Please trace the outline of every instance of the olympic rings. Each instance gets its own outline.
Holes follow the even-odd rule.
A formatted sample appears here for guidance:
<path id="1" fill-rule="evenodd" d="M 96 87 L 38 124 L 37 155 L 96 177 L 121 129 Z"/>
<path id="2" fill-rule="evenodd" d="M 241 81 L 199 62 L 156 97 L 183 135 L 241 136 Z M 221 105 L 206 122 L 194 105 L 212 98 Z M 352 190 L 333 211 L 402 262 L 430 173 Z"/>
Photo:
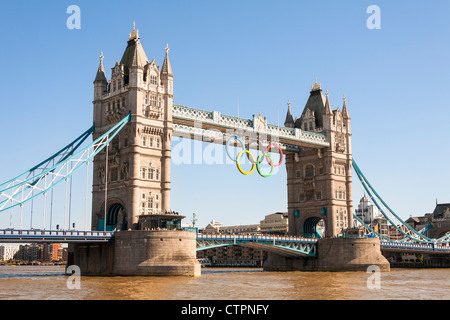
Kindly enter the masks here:
<path id="1" fill-rule="evenodd" d="M 233 158 L 230 156 L 229 149 L 229 145 L 231 141 L 231 140 L 235 139 L 239 141 L 241 144 L 243 149 L 245 150 L 245 145 L 243 141 L 238 137 L 236 136 L 234 136 L 230 138 L 227 142 L 226 150 L 227 154 L 230 158 L 232 160 L 236 162 L 238 161 L 237 158 Z"/>
<path id="2" fill-rule="evenodd" d="M 253 162 L 251 170 L 247 172 L 243 171 L 240 165 L 239 160 L 244 153 L 248 153 L 252 157 L 254 163 L 255 162 L 255 160 L 253 154 L 248 150 L 243 150 L 238 154 L 236 163 L 238 168 L 241 173 L 245 175 L 249 175 L 253 172 L 255 168 L 255 165 Z"/>
<path id="3" fill-rule="evenodd" d="M 258 156 L 257 163 L 257 170 L 260 175 L 265 178 L 268 177 L 270 177 L 273 173 L 274 167 L 275 166 L 271 165 L 271 169 L 269 174 L 265 175 L 262 173 L 259 164 L 260 166 L 261 158 L 266 154 L 262 153 Z M 271 164 L 271 158 L 269 154 L 267 152 L 266 156 L 267 159 L 270 159 L 270 161 L 268 160 L 269 164 Z"/>
<path id="4" fill-rule="evenodd" d="M 249 175 L 254 172 L 255 167 L 260 175 L 265 178 L 269 177 L 273 174 L 274 168 L 280 166 L 282 163 L 284 158 L 282 149 L 279 145 L 275 143 L 271 143 L 267 148 L 265 153 L 262 153 L 258 156 L 256 162 L 254 155 L 248 150 L 246 150 L 243 140 L 236 136 L 232 136 L 227 142 L 226 147 L 226 151 L 228 156 L 231 160 L 235 161 L 239 171 L 245 175 Z M 238 156 L 234 159 L 229 151 L 230 143 L 233 140 L 237 140 L 241 143 L 243 150 L 239 152 Z M 250 156 L 249 159 L 252 164 L 252 168 L 248 171 L 244 171 L 241 166 L 240 161 L 241 158 L 244 153 L 248 154 Z M 280 155 L 280 160 L 278 164 L 274 164 L 271 157 L 269 153 L 271 148 L 272 147 L 278 147 Z M 266 174 L 262 173 L 260 165 L 264 158 L 266 158 L 268 163 L 271 167 L 270 173 Z"/>
<path id="5" fill-rule="evenodd" d="M 266 151 L 268 164 L 269 163 L 272 167 L 277 167 L 281 165 L 283 161 L 283 153 L 281 148 L 278 144 L 272 143 L 267 147 Z M 276 165 L 273 164 L 269 155 L 270 149 L 273 145 L 274 146 L 278 148 L 280 153 L 280 160 L 278 164 Z"/>

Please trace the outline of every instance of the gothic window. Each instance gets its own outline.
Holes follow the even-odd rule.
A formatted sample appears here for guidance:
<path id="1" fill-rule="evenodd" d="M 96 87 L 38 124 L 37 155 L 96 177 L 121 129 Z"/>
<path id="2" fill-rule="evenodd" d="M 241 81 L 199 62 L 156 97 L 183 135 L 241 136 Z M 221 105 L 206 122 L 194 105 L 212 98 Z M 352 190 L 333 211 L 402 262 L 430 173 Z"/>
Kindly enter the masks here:
<path id="1" fill-rule="evenodd" d="M 307 201 L 314 200 L 314 190 L 308 190 L 305 192 L 306 198 Z"/>
<path id="2" fill-rule="evenodd" d="M 150 168 L 148 174 L 148 179 L 153 180 L 154 174 L 154 169 Z"/>
<path id="3" fill-rule="evenodd" d="M 304 200 L 305 202 L 305 194 L 304 193 L 300 193 L 299 197 L 299 201 L 303 202 Z"/>
<path id="4" fill-rule="evenodd" d="M 322 192 L 321 191 L 317 191 L 316 194 L 316 200 L 321 200 L 322 198 Z"/>
<path id="5" fill-rule="evenodd" d="M 155 75 L 150 75 L 150 84 L 152 84 L 156 85 L 157 83 L 157 76 Z"/>
<path id="6" fill-rule="evenodd" d="M 150 97 L 150 105 L 152 106 L 156 106 L 156 96 L 152 95 Z"/>
<path id="7" fill-rule="evenodd" d="M 115 168 L 111 168 L 111 181 L 117 181 L 118 179 L 118 169 L 116 166 Z"/>
<path id="8" fill-rule="evenodd" d="M 324 171 L 323 167 L 320 167 L 319 169 L 319 173 L 321 176 L 324 172 Z"/>
<path id="9" fill-rule="evenodd" d="M 142 179 L 146 179 L 147 175 L 147 167 L 146 169 L 145 167 L 141 169 L 141 177 Z"/>
<path id="10" fill-rule="evenodd" d="M 156 171 L 155 178 L 156 180 L 160 180 L 159 179 L 160 172 L 159 169 L 154 170 Z"/>
<path id="11" fill-rule="evenodd" d="M 296 171 L 296 176 L 297 178 L 301 178 L 301 171 L 299 170 L 300 171 Z"/>
<path id="12" fill-rule="evenodd" d="M 144 145 L 144 148 L 147 144 L 147 139 L 145 135 L 144 134 L 141 138 L 141 143 L 143 147 Z"/>
<path id="13" fill-rule="evenodd" d="M 153 139 L 151 136 L 149 139 L 149 147 L 153 147 Z"/>
<path id="14" fill-rule="evenodd" d="M 314 167 L 311 165 L 307 165 L 305 168 L 305 177 L 313 177 L 314 175 Z"/>
<path id="15" fill-rule="evenodd" d="M 159 138 L 156 138 L 156 148 L 160 148 L 160 142 Z"/>

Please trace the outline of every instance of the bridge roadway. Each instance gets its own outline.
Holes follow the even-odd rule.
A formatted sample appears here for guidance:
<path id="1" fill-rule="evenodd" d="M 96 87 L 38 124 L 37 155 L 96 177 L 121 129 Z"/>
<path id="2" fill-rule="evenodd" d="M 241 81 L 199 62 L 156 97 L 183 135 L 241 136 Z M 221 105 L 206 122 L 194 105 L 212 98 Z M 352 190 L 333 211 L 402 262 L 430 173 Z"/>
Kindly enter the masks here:
<path id="1" fill-rule="evenodd" d="M 315 256 L 318 239 L 311 238 L 280 236 L 260 235 L 241 235 L 199 234 L 197 236 L 197 251 L 217 247 L 232 245 L 242 245 L 262 250 L 269 251 L 288 256 Z M 114 242 L 114 231 L 87 231 L 65 230 L 46 230 L 34 229 L 30 230 L 0 229 L 0 243 L 52 243 L 109 242 Z M 430 244 L 399 243 L 384 241 L 380 241 L 380 245 L 381 251 L 392 252 L 450 254 L 450 247 L 446 246 Z"/>

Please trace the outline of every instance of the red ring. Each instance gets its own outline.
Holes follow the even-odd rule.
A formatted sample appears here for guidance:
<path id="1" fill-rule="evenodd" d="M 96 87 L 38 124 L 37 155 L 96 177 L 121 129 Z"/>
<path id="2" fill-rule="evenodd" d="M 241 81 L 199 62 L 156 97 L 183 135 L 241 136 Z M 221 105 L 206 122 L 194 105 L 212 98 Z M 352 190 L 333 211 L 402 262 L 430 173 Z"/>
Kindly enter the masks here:
<path id="1" fill-rule="evenodd" d="M 266 154 L 268 155 L 272 146 L 277 146 L 280 152 L 280 162 L 276 165 L 273 164 L 268 156 L 266 158 L 269 164 L 273 167 L 277 167 L 281 165 L 283 161 L 283 152 L 281 148 L 278 144 L 274 143 L 272 143 L 267 147 L 266 152 Z"/>

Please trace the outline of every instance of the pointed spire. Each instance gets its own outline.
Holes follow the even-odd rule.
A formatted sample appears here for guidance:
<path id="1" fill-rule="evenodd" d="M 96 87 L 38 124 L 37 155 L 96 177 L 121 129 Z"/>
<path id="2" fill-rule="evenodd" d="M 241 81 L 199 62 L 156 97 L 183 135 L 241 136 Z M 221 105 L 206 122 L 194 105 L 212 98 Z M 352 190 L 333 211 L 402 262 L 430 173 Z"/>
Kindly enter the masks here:
<path id="1" fill-rule="evenodd" d="M 346 97 L 344 94 L 343 99 L 343 106 L 342 113 L 344 118 L 348 119 L 350 118 L 346 104 Z"/>
<path id="2" fill-rule="evenodd" d="M 126 77 L 129 73 L 129 67 L 133 66 L 144 67 L 148 63 L 148 59 L 144 50 L 140 42 L 140 39 L 138 35 L 138 31 L 135 27 L 135 23 L 133 23 L 133 32 L 129 34 L 131 35 L 127 43 L 127 46 L 123 55 L 119 63 L 124 65 L 124 70 Z"/>
<path id="3" fill-rule="evenodd" d="M 288 109 L 286 117 L 284 124 L 285 127 L 294 127 L 294 120 L 291 111 L 290 104 L 291 104 L 289 99 L 287 105 L 288 105 Z"/>
<path id="4" fill-rule="evenodd" d="M 106 76 L 103 65 L 103 60 L 104 56 L 102 51 L 99 57 L 100 58 L 100 62 L 96 76 L 94 81 L 102 81 L 107 82 Z"/>
<path id="5" fill-rule="evenodd" d="M 324 109 L 324 114 L 330 115 L 332 114 L 332 110 L 329 102 L 329 93 L 327 89 L 326 94 L 326 101 Z"/>
<path id="6" fill-rule="evenodd" d="M 169 59 L 168 52 L 170 50 L 168 46 L 168 44 L 166 44 L 165 51 L 165 57 L 161 70 L 161 74 L 173 75 Z"/>

